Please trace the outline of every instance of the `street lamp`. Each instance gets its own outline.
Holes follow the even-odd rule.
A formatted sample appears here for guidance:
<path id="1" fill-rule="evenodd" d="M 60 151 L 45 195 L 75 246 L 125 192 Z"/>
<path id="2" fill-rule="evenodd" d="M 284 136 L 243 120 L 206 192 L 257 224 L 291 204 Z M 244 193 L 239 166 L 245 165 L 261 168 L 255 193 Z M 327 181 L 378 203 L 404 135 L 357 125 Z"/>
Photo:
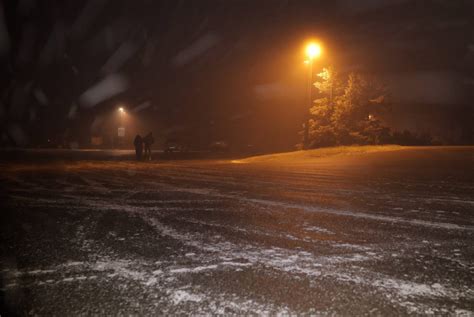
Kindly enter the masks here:
<path id="1" fill-rule="evenodd" d="M 322 53 L 322 48 L 320 44 L 314 42 L 310 42 L 305 46 L 305 51 L 307 58 L 304 62 L 308 65 L 308 76 L 307 80 L 308 90 L 308 97 L 309 109 L 312 105 L 312 96 L 313 74 L 313 60 L 320 57 Z M 303 149 L 307 149 L 308 145 L 309 131 L 309 117 L 304 126 L 303 145 Z"/>
<path id="2" fill-rule="evenodd" d="M 310 42 L 306 47 L 306 54 L 310 60 L 320 56 L 322 52 L 322 50 L 321 46 L 317 43 Z"/>
<path id="3" fill-rule="evenodd" d="M 118 111 L 120 115 L 119 126 L 117 130 L 117 134 L 118 140 L 119 145 L 123 145 L 123 140 L 125 136 L 124 117 L 125 111 L 123 107 L 119 107 L 118 110 Z"/>

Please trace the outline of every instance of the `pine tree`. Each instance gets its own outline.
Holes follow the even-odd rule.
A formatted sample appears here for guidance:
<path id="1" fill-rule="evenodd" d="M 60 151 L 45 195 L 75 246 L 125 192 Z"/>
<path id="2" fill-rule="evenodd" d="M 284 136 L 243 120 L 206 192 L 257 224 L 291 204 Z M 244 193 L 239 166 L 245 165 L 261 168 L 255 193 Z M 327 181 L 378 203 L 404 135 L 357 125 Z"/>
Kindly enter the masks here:
<path id="1" fill-rule="evenodd" d="M 390 129 L 382 124 L 381 116 L 386 108 L 387 89 L 373 78 L 352 72 L 345 83 L 333 68 L 326 68 L 318 75 L 319 79 L 314 85 L 318 90 L 320 98 L 314 100 L 314 104 L 310 109 L 311 118 L 309 122 L 309 140 L 310 148 L 339 145 L 358 144 L 380 144 L 390 141 Z"/>
<path id="2" fill-rule="evenodd" d="M 336 135 L 332 119 L 334 112 L 335 106 L 339 101 L 343 86 L 337 74 L 332 67 L 324 69 L 319 75 L 318 73 L 319 80 L 313 85 L 318 89 L 319 99 L 314 100 L 314 104 L 310 109 L 311 118 L 309 121 L 309 134 L 310 148 L 334 145 L 336 141 Z"/>
<path id="3" fill-rule="evenodd" d="M 386 109 L 387 105 L 386 101 L 387 91 L 386 87 L 378 83 L 376 79 L 356 73 L 351 73 L 348 78 L 346 86 L 341 101 L 334 110 L 332 121 L 336 131 L 336 137 L 339 144 L 379 144 L 384 142 L 390 135 L 390 130 L 384 126 L 381 120 L 381 116 Z"/>

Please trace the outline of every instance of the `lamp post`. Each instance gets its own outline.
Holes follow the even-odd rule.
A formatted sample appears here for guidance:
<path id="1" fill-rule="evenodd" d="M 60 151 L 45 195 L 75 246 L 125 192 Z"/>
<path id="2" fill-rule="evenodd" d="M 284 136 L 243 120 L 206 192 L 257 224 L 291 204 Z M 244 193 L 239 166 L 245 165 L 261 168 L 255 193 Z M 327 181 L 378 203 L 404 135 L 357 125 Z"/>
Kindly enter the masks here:
<path id="1" fill-rule="evenodd" d="M 322 47 L 317 43 L 311 42 L 307 44 L 305 51 L 307 58 L 304 63 L 308 65 L 308 75 L 307 79 L 308 89 L 308 103 L 310 109 L 312 105 L 312 97 L 313 75 L 313 63 L 314 59 L 319 57 L 322 52 Z M 309 116 L 304 125 L 303 146 L 303 150 L 308 148 L 309 130 Z"/>
<path id="2" fill-rule="evenodd" d="M 120 118 L 118 130 L 117 128 L 117 134 L 119 146 L 123 146 L 123 140 L 125 136 L 124 118 L 125 112 L 124 108 L 123 107 L 119 107 L 118 110 Z"/>

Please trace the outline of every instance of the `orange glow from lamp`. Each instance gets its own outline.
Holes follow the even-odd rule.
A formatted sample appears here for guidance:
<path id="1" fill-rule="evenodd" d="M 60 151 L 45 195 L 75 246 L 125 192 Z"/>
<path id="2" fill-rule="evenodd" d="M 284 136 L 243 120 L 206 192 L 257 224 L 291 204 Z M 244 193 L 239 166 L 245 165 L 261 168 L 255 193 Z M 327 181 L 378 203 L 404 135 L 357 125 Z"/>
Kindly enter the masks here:
<path id="1" fill-rule="evenodd" d="M 320 44 L 313 42 L 309 42 L 311 43 L 308 43 L 305 50 L 307 57 L 311 60 L 315 58 L 318 58 L 322 53 L 322 48 Z"/>

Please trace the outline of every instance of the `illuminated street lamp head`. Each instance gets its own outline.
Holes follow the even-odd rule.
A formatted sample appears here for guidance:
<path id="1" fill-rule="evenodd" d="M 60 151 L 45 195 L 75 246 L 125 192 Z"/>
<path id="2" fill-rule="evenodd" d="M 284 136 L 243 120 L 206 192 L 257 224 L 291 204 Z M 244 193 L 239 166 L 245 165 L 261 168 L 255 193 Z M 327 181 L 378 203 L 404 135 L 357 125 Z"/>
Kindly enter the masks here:
<path id="1" fill-rule="evenodd" d="M 124 108 L 123 107 L 119 107 L 118 110 L 120 113 L 124 113 Z"/>
<path id="2" fill-rule="evenodd" d="M 322 50 L 321 46 L 317 43 L 311 42 L 313 43 L 309 43 L 306 47 L 306 54 L 310 60 L 311 60 L 320 56 L 322 52 Z"/>

